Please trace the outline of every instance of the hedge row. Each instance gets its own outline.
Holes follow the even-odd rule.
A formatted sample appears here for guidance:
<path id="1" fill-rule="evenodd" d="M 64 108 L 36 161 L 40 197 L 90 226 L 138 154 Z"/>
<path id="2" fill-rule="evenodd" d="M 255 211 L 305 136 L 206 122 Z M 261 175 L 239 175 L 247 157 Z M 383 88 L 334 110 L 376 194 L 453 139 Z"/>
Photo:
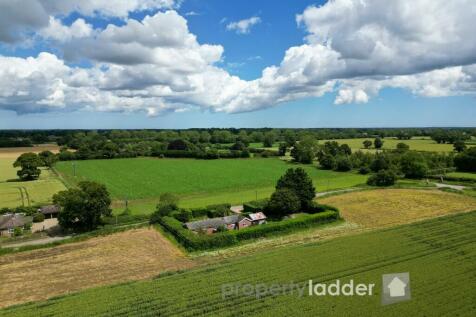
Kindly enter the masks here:
<path id="1" fill-rule="evenodd" d="M 323 212 L 299 216 L 298 218 L 293 218 L 277 222 L 273 222 L 262 225 L 249 227 L 244 229 L 221 232 L 210 235 L 198 234 L 183 227 L 183 223 L 172 217 L 162 217 L 159 221 L 163 228 L 172 234 L 176 239 L 180 243 L 188 250 L 204 250 L 224 247 L 233 245 L 239 242 L 254 238 L 265 237 L 290 232 L 298 228 L 309 228 L 319 224 L 329 223 L 339 219 L 339 212 L 334 210 L 329 210 Z"/>

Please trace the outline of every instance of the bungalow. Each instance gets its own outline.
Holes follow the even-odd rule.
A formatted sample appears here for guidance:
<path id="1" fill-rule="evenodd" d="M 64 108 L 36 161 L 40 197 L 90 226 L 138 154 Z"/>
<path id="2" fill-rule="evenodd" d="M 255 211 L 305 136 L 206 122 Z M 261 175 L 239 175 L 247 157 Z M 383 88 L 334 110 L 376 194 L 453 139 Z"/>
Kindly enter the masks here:
<path id="1" fill-rule="evenodd" d="M 19 229 L 23 231 L 26 227 L 26 226 L 31 224 L 32 222 L 32 217 L 27 217 L 22 214 L 6 214 L 1 216 L 0 217 L 0 236 L 12 236 L 16 228 L 21 228 Z"/>
<path id="2" fill-rule="evenodd" d="M 59 206 L 55 205 L 45 205 L 47 206 L 43 206 L 37 210 L 41 213 L 45 216 L 45 219 L 50 219 L 57 218 L 60 210 Z"/>
<path id="3" fill-rule="evenodd" d="M 219 228 L 225 228 L 229 230 L 242 229 L 253 225 L 257 225 L 265 223 L 266 216 L 262 212 L 254 214 L 251 214 L 245 217 L 244 215 L 236 214 L 228 216 L 197 221 L 185 223 L 184 226 L 188 229 L 194 231 L 204 231 L 210 234 L 214 232 L 218 231 Z"/>

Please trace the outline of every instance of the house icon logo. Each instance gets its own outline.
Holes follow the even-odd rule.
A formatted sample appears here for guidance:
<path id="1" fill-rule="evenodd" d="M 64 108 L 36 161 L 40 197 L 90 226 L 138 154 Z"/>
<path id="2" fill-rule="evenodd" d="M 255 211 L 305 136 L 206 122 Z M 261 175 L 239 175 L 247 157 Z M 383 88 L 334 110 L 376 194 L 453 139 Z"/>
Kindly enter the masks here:
<path id="1" fill-rule="evenodd" d="M 392 274 L 384 274 L 382 277 L 382 305 L 386 305 L 409 300 L 411 299 L 410 282 L 409 273 L 394 273 Z"/>

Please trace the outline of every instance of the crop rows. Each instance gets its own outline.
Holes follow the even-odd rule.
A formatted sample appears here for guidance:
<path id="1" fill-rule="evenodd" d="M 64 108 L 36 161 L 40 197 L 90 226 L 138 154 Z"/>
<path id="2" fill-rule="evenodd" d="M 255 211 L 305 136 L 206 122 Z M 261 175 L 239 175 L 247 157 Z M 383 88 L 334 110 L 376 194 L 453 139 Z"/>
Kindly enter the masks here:
<path id="1" fill-rule="evenodd" d="M 409 315 L 417 310 L 419 315 L 449 315 L 470 316 L 476 313 L 476 248 L 476 211 L 471 213 L 455 215 L 390 229 L 300 246 L 292 246 L 241 258 L 237 258 L 211 266 L 152 280 L 99 288 L 39 303 L 35 303 L 0 311 L 0 316 L 35 316 L 42 315 L 81 316 L 95 315 L 112 316 L 192 316 L 205 315 L 228 316 L 281 316 L 355 315 Z M 352 278 L 357 283 L 376 283 L 376 292 L 374 296 L 334 297 L 305 296 L 301 298 L 291 294 L 258 298 L 242 295 L 232 296 L 222 300 L 221 288 L 223 284 L 234 283 L 270 284 L 305 283 L 309 280 L 331 282 L 337 279 L 345 282 Z M 411 278 L 412 300 L 395 305 L 380 306 L 381 273 L 409 272 Z"/>

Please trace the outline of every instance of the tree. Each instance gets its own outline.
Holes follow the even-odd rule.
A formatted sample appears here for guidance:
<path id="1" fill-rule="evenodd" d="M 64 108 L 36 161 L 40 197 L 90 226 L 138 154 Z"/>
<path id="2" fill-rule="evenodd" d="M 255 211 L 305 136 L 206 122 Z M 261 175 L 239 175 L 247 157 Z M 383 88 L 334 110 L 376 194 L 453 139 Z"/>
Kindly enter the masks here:
<path id="1" fill-rule="evenodd" d="M 245 150 L 246 148 L 246 146 L 242 141 L 238 140 L 230 147 L 230 150 L 239 151 Z"/>
<path id="2" fill-rule="evenodd" d="M 381 154 L 377 154 L 374 159 L 371 163 L 370 165 L 370 169 L 374 172 L 377 172 L 383 169 L 388 169 L 390 165 L 385 156 Z"/>
<path id="3" fill-rule="evenodd" d="M 58 222 L 62 228 L 78 232 L 94 230 L 102 223 L 101 217 L 111 215 L 111 208 L 110 210 L 111 199 L 109 193 L 104 185 L 95 182 L 87 181 L 78 183 L 78 188 L 74 188 L 59 192 L 53 196 L 53 202 L 61 208 L 58 218 Z"/>
<path id="4" fill-rule="evenodd" d="M 160 195 L 159 201 L 159 205 L 168 205 L 172 207 L 174 209 L 178 209 L 179 197 L 176 195 L 172 193 L 164 193 Z"/>
<path id="5" fill-rule="evenodd" d="M 188 150 L 188 145 L 184 140 L 180 139 L 178 139 L 171 141 L 168 145 L 167 150 L 180 150 L 184 151 Z"/>
<path id="6" fill-rule="evenodd" d="M 459 141 L 455 141 L 455 143 L 453 145 L 455 151 L 459 153 L 465 151 L 467 147 L 464 141 L 458 140 Z"/>
<path id="7" fill-rule="evenodd" d="M 322 154 L 319 159 L 319 163 L 322 169 L 332 170 L 336 168 L 337 163 L 335 157 L 330 154 Z"/>
<path id="8" fill-rule="evenodd" d="M 410 148 L 410 146 L 409 145 L 402 142 L 401 142 L 396 145 L 396 151 L 400 153 L 403 153 L 409 150 Z"/>
<path id="9" fill-rule="evenodd" d="M 273 147 L 274 142 L 276 137 L 274 133 L 274 132 L 269 131 L 271 132 L 267 132 L 264 136 L 263 145 L 263 147 Z"/>
<path id="10" fill-rule="evenodd" d="M 424 157 L 420 154 L 416 152 L 408 152 L 402 156 L 400 162 L 400 168 L 402 172 L 406 178 L 413 178 L 417 179 L 422 178 L 426 176 L 428 172 L 428 166 L 426 161 Z"/>
<path id="11" fill-rule="evenodd" d="M 394 184 L 396 180 L 396 176 L 394 172 L 390 170 L 380 170 L 378 173 L 373 175 L 368 178 L 367 183 L 368 185 L 375 186 L 389 186 L 394 185 Z"/>
<path id="12" fill-rule="evenodd" d="M 376 139 L 375 137 L 374 143 L 374 147 L 377 149 L 381 149 L 383 145 L 384 141 L 379 137 L 377 137 Z"/>
<path id="13" fill-rule="evenodd" d="M 342 156 L 338 156 L 336 160 L 336 170 L 341 171 L 350 171 L 352 168 L 352 164 L 350 159 L 349 158 L 349 157 L 341 155 Z"/>
<path id="14" fill-rule="evenodd" d="M 278 152 L 279 154 L 279 156 L 285 156 L 286 154 L 287 148 L 287 144 L 285 143 L 280 143 Z"/>
<path id="15" fill-rule="evenodd" d="M 50 151 L 43 151 L 38 154 L 38 155 L 42 163 L 42 167 L 43 166 L 50 168 L 56 163 L 58 159 L 56 155 Z"/>
<path id="16" fill-rule="evenodd" d="M 38 155 L 34 153 L 22 153 L 13 164 L 14 167 L 20 167 L 21 169 L 17 171 L 17 174 L 21 180 L 33 180 L 38 178 L 41 172 L 41 171 L 38 167 L 42 166 L 42 162 Z"/>
<path id="17" fill-rule="evenodd" d="M 312 137 L 308 136 L 308 137 L 303 138 L 300 142 L 296 143 L 291 151 L 291 155 L 295 161 L 301 163 L 308 164 L 312 163 L 315 156 L 318 148 L 318 144 L 316 140 Z"/>
<path id="18" fill-rule="evenodd" d="M 285 216 L 285 215 L 294 213 L 299 211 L 301 207 L 301 203 L 299 198 L 296 193 L 292 190 L 287 188 L 281 188 L 283 189 L 278 189 L 272 194 L 270 199 L 265 209 L 267 216 L 274 218 L 279 218 Z"/>
<path id="19" fill-rule="evenodd" d="M 287 170 L 285 174 L 279 179 L 276 186 L 276 190 L 286 188 L 292 190 L 298 197 L 301 203 L 301 207 L 306 209 L 312 205 L 312 201 L 315 197 L 316 191 L 313 185 L 312 180 L 309 176 L 304 169 L 300 168 L 292 169 L 293 168 Z"/>
<path id="20" fill-rule="evenodd" d="M 459 171 L 476 172 L 476 147 L 472 147 L 455 156 L 454 160 L 454 164 Z"/>
<path id="21" fill-rule="evenodd" d="M 363 146 L 367 149 L 369 149 L 371 147 L 372 143 L 373 142 L 369 140 L 365 140 L 364 142 L 363 140 Z"/>
<path id="22" fill-rule="evenodd" d="M 342 144 L 341 146 L 340 144 L 339 151 L 340 153 L 346 155 L 351 155 L 352 153 L 352 151 L 349 145 L 347 144 Z"/>

